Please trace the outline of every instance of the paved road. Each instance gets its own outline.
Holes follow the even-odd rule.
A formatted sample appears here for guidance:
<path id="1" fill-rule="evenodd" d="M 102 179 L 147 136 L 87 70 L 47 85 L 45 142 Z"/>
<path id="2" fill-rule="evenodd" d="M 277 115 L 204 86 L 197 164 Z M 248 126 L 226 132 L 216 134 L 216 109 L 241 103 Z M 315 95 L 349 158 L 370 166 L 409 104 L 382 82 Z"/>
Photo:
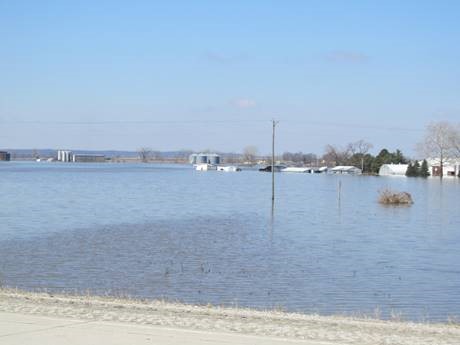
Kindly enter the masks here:
<path id="1" fill-rule="evenodd" d="M 42 316 L 0 312 L 0 345 L 38 345 L 42 344 L 51 345 L 101 345 L 158 344 L 164 345 L 177 344 L 197 345 L 224 344 L 255 345 L 259 344 L 270 345 L 300 344 L 307 345 L 326 345 L 327 343 L 280 339 L 225 333 L 218 333 L 188 330 L 165 328 L 154 326 L 98 321 L 89 321 L 72 319 L 56 318 Z"/>

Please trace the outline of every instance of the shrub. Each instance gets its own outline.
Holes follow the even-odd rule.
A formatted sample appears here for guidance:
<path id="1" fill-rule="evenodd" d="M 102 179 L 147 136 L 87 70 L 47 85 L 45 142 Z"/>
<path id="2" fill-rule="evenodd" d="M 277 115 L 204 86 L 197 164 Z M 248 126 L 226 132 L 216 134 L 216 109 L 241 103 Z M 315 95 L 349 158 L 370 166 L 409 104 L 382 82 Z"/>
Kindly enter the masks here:
<path id="1" fill-rule="evenodd" d="M 411 194 L 407 192 L 398 192 L 387 189 L 384 190 L 379 192 L 379 203 L 387 205 L 409 205 L 413 204 L 413 200 Z"/>

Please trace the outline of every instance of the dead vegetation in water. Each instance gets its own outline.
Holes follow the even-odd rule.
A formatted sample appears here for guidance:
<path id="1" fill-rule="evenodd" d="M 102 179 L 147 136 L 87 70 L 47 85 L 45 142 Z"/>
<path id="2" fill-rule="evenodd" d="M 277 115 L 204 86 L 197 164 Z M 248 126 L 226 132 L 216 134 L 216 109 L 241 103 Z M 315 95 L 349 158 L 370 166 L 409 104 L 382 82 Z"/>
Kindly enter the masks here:
<path id="1" fill-rule="evenodd" d="M 379 198 L 378 200 L 380 204 L 387 205 L 410 205 L 414 203 L 411 194 L 407 192 L 401 192 L 395 191 L 388 189 L 386 189 L 379 192 Z"/>

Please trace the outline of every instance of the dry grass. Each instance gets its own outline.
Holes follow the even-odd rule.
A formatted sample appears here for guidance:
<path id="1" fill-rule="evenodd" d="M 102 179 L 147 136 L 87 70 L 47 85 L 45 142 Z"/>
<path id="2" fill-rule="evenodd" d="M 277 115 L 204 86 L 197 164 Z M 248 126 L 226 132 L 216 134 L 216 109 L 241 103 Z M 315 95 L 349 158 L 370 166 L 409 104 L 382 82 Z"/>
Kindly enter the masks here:
<path id="1" fill-rule="evenodd" d="M 425 324 L 410 322 L 402 322 L 402 314 L 394 311 L 391 320 L 377 320 L 370 318 L 347 316 L 324 316 L 282 312 L 274 310 L 260 311 L 243 308 L 233 308 L 213 306 L 203 306 L 157 301 L 92 296 L 88 295 L 72 296 L 60 294 L 29 292 L 14 289 L 0 288 L 0 312 L 71 318 L 82 320 L 122 322 L 135 324 L 218 332 L 248 334 L 269 337 L 288 338 L 328 344 L 349 344 L 372 345 L 378 344 L 419 345 L 443 345 L 460 344 L 460 328 L 453 317 L 451 323 L 441 324 Z M 375 314 L 380 317 L 380 310 L 376 310 Z"/>
<path id="2" fill-rule="evenodd" d="M 413 200 L 411 194 L 407 192 L 401 192 L 393 191 L 389 189 L 386 189 L 379 192 L 379 200 L 378 198 L 379 203 L 386 205 L 409 205 L 413 204 Z"/>

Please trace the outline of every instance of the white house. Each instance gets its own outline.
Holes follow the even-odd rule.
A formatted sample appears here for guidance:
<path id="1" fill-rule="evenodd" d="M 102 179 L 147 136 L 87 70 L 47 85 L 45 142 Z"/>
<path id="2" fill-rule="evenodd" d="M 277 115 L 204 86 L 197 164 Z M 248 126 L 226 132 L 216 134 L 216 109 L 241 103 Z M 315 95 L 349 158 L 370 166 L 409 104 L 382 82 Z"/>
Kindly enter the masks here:
<path id="1" fill-rule="evenodd" d="M 336 174 L 353 174 L 355 175 L 360 174 L 362 173 L 361 169 L 358 168 L 353 166 L 337 166 L 329 170 L 331 173 Z"/>
<path id="2" fill-rule="evenodd" d="M 408 166 L 407 164 L 384 164 L 380 167 L 379 171 L 379 175 L 382 176 L 405 176 Z"/>

